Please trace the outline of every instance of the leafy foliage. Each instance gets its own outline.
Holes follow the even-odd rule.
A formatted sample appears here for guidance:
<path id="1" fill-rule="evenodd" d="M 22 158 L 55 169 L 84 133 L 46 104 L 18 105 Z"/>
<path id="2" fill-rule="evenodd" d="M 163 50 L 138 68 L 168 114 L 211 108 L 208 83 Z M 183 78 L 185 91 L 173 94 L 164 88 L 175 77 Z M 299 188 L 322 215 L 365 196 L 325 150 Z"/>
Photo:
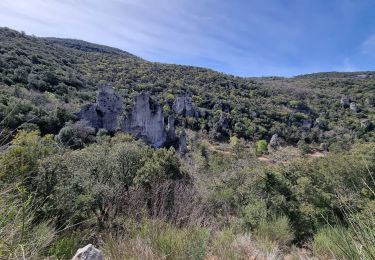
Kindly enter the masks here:
<path id="1" fill-rule="evenodd" d="M 295 144 L 302 139 L 308 144 L 319 142 L 332 143 L 352 143 L 357 139 L 374 140 L 374 131 L 361 126 L 361 119 L 367 119 L 375 123 L 374 113 L 375 109 L 373 102 L 375 79 L 372 72 L 360 73 L 333 73 L 308 75 L 291 78 L 242 78 L 215 72 L 207 69 L 147 62 L 135 56 L 120 50 L 76 40 L 32 37 L 6 28 L 0 28 L 1 47 L 0 52 L 0 82 L 1 86 L 0 101 L 0 120 L 3 126 L 13 129 L 26 122 L 36 123 L 43 133 L 57 133 L 69 120 L 75 120 L 75 114 L 79 109 L 80 105 L 94 100 L 97 85 L 102 82 L 111 83 L 123 98 L 128 109 L 133 96 L 143 90 L 150 92 L 163 106 L 167 115 L 176 96 L 186 92 L 192 94 L 194 105 L 205 113 L 202 118 L 184 118 L 177 120 L 178 124 L 197 130 L 202 129 L 208 131 L 213 138 L 228 139 L 232 135 L 255 141 L 263 139 L 268 140 L 275 132 L 288 143 Z M 361 107 L 361 112 L 356 112 L 340 107 L 340 99 L 344 95 Z M 228 128 L 224 128 L 217 124 L 222 112 L 228 123 Z"/>

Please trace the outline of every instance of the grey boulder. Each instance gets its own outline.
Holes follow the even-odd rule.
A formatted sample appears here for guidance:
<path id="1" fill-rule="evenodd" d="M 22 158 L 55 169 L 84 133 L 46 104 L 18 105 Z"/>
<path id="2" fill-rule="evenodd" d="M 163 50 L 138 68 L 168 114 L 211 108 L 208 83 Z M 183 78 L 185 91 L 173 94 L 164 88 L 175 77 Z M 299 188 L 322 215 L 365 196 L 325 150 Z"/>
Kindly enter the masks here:
<path id="1" fill-rule="evenodd" d="M 104 260 L 104 258 L 102 252 L 96 248 L 91 244 L 88 244 L 88 245 L 82 248 L 78 249 L 72 260 Z"/>

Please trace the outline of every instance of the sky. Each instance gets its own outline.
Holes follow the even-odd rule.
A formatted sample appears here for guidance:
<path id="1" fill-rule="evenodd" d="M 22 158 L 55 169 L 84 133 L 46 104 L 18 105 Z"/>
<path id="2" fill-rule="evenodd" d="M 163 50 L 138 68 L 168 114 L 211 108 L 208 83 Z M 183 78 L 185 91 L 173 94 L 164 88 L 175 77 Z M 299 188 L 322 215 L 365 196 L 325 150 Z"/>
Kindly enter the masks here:
<path id="1" fill-rule="evenodd" d="M 218 71 L 240 76 L 291 76 L 308 73 L 327 71 L 354 71 L 375 70 L 375 0 L 0 0 L 0 26 L 14 29 L 38 36 L 48 36 L 79 39 L 119 48 L 150 61 L 207 67 Z"/>

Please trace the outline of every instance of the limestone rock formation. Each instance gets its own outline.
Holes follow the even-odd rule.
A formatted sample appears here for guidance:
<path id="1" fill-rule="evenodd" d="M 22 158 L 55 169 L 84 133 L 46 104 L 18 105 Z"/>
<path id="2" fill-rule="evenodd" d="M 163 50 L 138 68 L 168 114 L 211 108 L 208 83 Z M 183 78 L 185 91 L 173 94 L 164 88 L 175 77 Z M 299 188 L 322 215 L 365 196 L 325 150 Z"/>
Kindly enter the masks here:
<path id="1" fill-rule="evenodd" d="M 164 123 L 164 115 L 162 107 L 158 104 L 151 104 L 150 97 L 149 93 L 142 92 L 142 93 L 134 98 L 134 105 L 132 110 L 129 114 L 127 119 L 125 120 L 124 131 L 130 133 L 136 137 L 141 139 L 151 146 L 159 148 L 164 146 L 166 142 L 167 136 Z"/>
<path id="2" fill-rule="evenodd" d="M 278 134 L 274 134 L 271 138 L 271 139 L 268 145 L 268 149 L 270 150 L 274 150 L 278 148 L 279 144 L 279 139 Z"/>
<path id="3" fill-rule="evenodd" d="M 360 110 L 357 105 L 356 103 L 352 102 L 350 104 L 350 110 L 351 110 L 356 113 L 360 112 Z"/>
<path id="4" fill-rule="evenodd" d="M 166 135 L 167 133 L 166 140 L 167 144 L 170 145 L 175 145 L 176 142 L 177 144 L 178 139 L 176 135 L 175 128 L 175 117 L 173 115 L 169 115 L 168 118 L 168 124 L 166 130 Z"/>
<path id="5" fill-rule="evenodd" d="M 104 260 L 104 258 L 101 252 L 101 251 L 96 248 L 91 244 L 88 244 L 88 245 L 82 248 L 78 249 L 75 255 L 72 259 L 73 260 Z"/>
<path id="6" fill-rule="evenodd" d="M 179 136 L 179 152 L 182 156 L 186 154 L 188 150 L 187 148 L 186 137 L 186 133 L 184 129 L 182 129 Z"/>
<path id="7" fill-rule="evenodd" d="M 192 116 L 197 116 L 196 110 L 193 105 L 192 101 L 192 97 L 188 95 L 183 95 L 185 96 L 180 96 L 176 97 L 175 101 L 174 101 L 172 109 L 178 115 L 189 116 L 194 117 Z"/>
<path id="8" fill-rule="evenodd" d="M 97 130 L 101 128 L 105 129 L 109 132 L 113 132 L 117 131 L 121 128 L 121 124 L 123 111 L 123 102 L 121 99 L 110 86 L 102 86 L 97 96 L 96 104 L 90 104 L 83 106 L 81 110 L 78 114 L 81 120 L 85 120 L 89 122 L 90 126 L 94 127 Z"/>
<path id="9" fill-rule="evenodd" d="M 97 98 L 96 103 L 84 105 L 78 114 L 79 120 L 87 122 L 88 126 L 93 127 L 97 132 L 99 129 L 112 133 L 119 131 L 130 133 L 136 138 L 144 140 L 148 144 L 154 147 L 158 148 L 166 146 L 173 146 L 177 147 L 180 139 L 183 146 L 181 150 L 186 150 L 186 140 L 177 137 L 175 131 L 175 119 L 173 115 L 168 116 L 168 125 L 166 126 L 164 120 L 164 112 L 162 106 L 151 99 L 149 93 L 143 92 L 134 97 L 134 103 L 130 112 L 125 115 L 123 102 L 111 87 L 105 86 L 100 88 Z M 194 108 L 191 101 L 191 96 L 183 96 L 177 98 L 174 105 L 174 110 L 176 114 L 187 116 L 196 116 L 199 111 Z"/>

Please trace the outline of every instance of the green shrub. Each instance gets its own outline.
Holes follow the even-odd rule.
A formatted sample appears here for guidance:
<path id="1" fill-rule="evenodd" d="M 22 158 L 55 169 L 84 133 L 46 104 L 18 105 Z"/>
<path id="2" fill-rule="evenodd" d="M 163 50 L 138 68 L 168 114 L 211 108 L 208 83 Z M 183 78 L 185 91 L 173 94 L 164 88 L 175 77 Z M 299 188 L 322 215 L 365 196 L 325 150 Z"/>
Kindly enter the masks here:
<path id="1" fill-rule="evenodd" d="M 39 131 L 34 131 L 28 132 L 24 130 L 20 130 L 12 141 L 10 147 L 0 154 L 0 180 L 9 183 L 21 182 L 28 178 L 28 181 L 24 184 L 28 186 L 29 191 L 34 191 L 36 187 L 37 183 L 33 182 L 33 178 L 38 174 L 38 161 L 46 157 L 50 154 L 56 151 L 56 144 L 53 140 L 52 136 L 48 135 L 41 137 Z"/>
<path id="2" fill-rule="evenodd" d="M 260 156 L 266 152 L 267 152 L 268 148 L 267 147 L 267 141 L 265 140 L 260 140 L 256 142 L 256 149 L 255 149 L 257 157 L 258 156 Z"/>
<path id="3" fill-rule="evenodd" d="M 301 141 L 298 141 L 297 145 L 299 149 L 303 155 L 307 154 L 311 152 L 311 149 L 308 144 L 305 144 L 307 143 L 303 140 L 299 140 Z"/>
<path id="4" fill-rule="evenodd" d="M 172 101 L 176 98 L 175 97 L 172 93 L 167 93 L 166 98 L 167 100 Z"/>
<path id="5" fill-rule="evenodd" d="M 292 229 L 290 225 L 287 217 L 284 216 L 268 220 L 265 218 L 262 219 L 259 224 L 256 228 L 256 235 L 258 240 L 263 241 L 271 241 L 283 246 L 289 245 L 294 237 Z"/>
<path id="6" fill-rule="evenodd" d="M 231 260 L 241 259 L 241 256 L 239 251 L 235 250 L 235 249 L 232 244 L 235 239 L 235 234 L 234 234 L 232 229 L 225 229 L 215 234 L 215 235 L 212 242 L 211 249 L 213 255 L 218 256 L 222 259 L 226 259 Z"/>
<path id="7" fill-rule="evenodd" d="M 300 121 L 308 119 L 308 116 L 306 114 L 299 112 L 298 112 L 294 114 L 294 117 L 296 121 Z"/>
<path id="8" fill-rule="evenodd" d="M 169 105 L 167 104 L 166 103 L 163 107 L 163 109 L 164 113 L 168 115 L 170 113 L 171 109 Z"/>
<path id="9" fill-rule="evenodd" d="M 248 229 L 252 229 L 259 225 L 263 219 L 264 220 L 267 216 L 267 208 L 265 202 L 262 200 L 253 200 L 255 201 L 251 201 L 248 205 L 243 208 L 242 213 L 242 219 L 244 222 L 246 228 Z"/>
<path id="10" fill-rule="evenodd" d="M 244 151 L 244 147 L 243 140 L 242 140 L 235 136 L 231 136 L 233 137 L 230 137 L 230 142 L 231 148 L 233 152 L 236 156 L 240 156 L 243 151 Z"/>
<path id="11" fill-rule="evenodd" d="M 168 259 L 204 259 L 206 255 L 208 236 L 209 238 L 209 234 L 205 229 L 191 228 L 180 229 L 173 227 L 169 226 L 158 234 L 152 243 L 156 246 L 155 247 L 160 253 Z"/>
<path id="12" fill-rule="evenodd" d="M 292 108 L 296 108 L 299 104 L 300 102 L 297 100 L 291 100 L 290 102 L 289 100 L 289 104 Z"/>
<path id="13" fill-rule="evenodd" d="M 52 243 L 53 244 L 49 247 L 48 254 L 49 256 L 53 256 L 60 260 L 68 260 L 72 258 L 78 248 L 79 248 L 80 242 L 79 234 L 72 234 L 72 235 L 64 237 L 61 238 Z"/>

